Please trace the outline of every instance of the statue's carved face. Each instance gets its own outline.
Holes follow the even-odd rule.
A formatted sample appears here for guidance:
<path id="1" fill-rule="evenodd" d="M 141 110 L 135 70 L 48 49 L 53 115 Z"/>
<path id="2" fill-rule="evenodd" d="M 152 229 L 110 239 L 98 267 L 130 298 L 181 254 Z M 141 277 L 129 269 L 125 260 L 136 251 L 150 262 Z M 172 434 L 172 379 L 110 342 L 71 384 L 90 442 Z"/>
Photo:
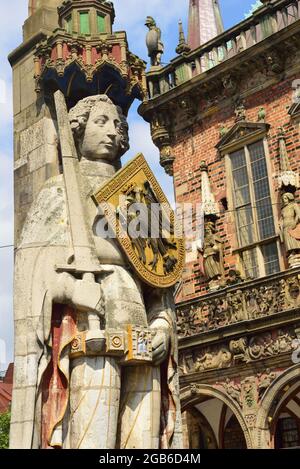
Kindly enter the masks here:
<path id="1" fill-rule="evenodd" d="M 293 201 L 293 198 L 286 194 L 285 193 L 282 197 L 282 201 L 284 206 L 286 206 Z"/>
<path id="2" fill-rule="evenodd" d="M 86 127 L 82 144 L 81 152 L 84 157 L 95 160 L 102 159 L 110 161 L 114 161 L 117 157 L 120 147 L 122 137 L 120 127 L 121 129 L 121 122 L 119 114 L 115 106 L 105 102 L 101 102 L 92 109 Z"/>

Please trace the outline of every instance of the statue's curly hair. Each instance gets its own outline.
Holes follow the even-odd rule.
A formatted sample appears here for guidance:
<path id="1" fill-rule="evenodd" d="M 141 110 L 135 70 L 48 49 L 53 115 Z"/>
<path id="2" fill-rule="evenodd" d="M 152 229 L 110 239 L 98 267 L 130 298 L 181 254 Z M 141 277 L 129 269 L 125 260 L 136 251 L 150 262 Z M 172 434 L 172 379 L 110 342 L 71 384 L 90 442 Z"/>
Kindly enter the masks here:
<path id="1" fill-rule="evenodd" d="M 295 198 L 294 194 L 293 194 L 289 192 L 284 192 L 282 195 L 282 199 L 285 195 L 289 200 L 290 201 L 294 201 L 295 199 Z"/>
<path id="2" fill-rule="evenodd" d="M 77 149 L 81 154 L 81 146 L 86 126 L 92 109 L 100 103 L 105 103 L 116 107 L 118 113 L 120 118 L 121 124 L 118 129 L 121 136 L 120 148 L 118 154 L 119 159 L 129 148 L 129 143 L 128 126 L 127 121 L 120 107 L 115 105 L 107 95 L 93 95 L 95 96 L 90 96 L 79 101 L 69 112 L 69 119 L 77 148 Z"/>

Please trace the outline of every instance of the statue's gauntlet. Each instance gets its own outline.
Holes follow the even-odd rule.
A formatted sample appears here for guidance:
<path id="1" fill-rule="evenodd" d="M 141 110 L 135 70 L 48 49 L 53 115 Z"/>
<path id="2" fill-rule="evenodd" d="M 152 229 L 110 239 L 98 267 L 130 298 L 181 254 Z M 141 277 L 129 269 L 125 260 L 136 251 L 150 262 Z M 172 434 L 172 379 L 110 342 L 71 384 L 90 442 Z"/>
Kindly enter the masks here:
<path id="1" fill-rule="evenodd" d="M 76 279 L 69 273 L 64 272 L 57 274 L 57 280 L 53 286 L 52 291 L 52 297 L 54 302 L 62 304 L 69 304 L 78 310 L 86 312 L 99 312 L 99 305 L 101 305 L 101 289 L 100 284 L 89 280 L 80 280 Z"/>

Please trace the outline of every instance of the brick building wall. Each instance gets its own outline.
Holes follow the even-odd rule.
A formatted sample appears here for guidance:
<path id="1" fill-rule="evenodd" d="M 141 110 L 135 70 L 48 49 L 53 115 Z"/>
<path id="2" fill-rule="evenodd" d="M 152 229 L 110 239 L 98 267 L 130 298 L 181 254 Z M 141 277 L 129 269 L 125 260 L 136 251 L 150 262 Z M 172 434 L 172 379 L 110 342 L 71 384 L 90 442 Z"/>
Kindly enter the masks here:
<path id="1" fill-rule="evenodd" d="M 201 202 L 201 178 L 200 163 L 203 159 L 208 165 L 208 171 L 212 190 L 219 205 L 220 217 L 217 223 L 218 233 L 224 243 L 224 250 L 225 272 L 236 267 L 237 263 L 237 254 L 232 254 L 232 249 L 236 244 L 234 219 L 231 212 L 223 206 L 222 201 L 226 195 L 226 180 L 225 161 L 224 157 L 219 155 L 216 146 L 220 140 L 220 130 L 222 126 L 231 129 L 235 123 L 234 109 L 231 103 L 209 115 L 191 129 L 185 130 L 178 134 L 176 142 L 172 148 L 175 157 L 174 166 L 174 181 L 177 203 L 196 203 Z M 292 171 L 297 171 L 300 164 L 300 143 L 299 122 L 292 119 L 288 112 L 292 104 L 293 92 L 292 84 L 299 76 L 295 75 L 247 97 L 244 101 L 246 112 L 246 121 L 251 122 L 258 122 L 258 113 L 262 106 L 266 112 L 265 122 L 271 125 L 267 136 L 270 164 L 270 184 L 275 196 L 276 206 L 274 212 L 278 222 L 280 215 L 280 201 L 277 181 L 274 175 L 278 175 L 279 167 L 278 131 L 280 127 L 284 128 L 286 135 L 286 144 Z M 207 281 L 203 273 L 200 253 L 195 260 L 187 263 L 183 278 L 183 288 L 177 299 L 179 302 L 194 298 L 207 292 Z M 283 246 L 280 252 L 286 265 L 284 249 Z"/>

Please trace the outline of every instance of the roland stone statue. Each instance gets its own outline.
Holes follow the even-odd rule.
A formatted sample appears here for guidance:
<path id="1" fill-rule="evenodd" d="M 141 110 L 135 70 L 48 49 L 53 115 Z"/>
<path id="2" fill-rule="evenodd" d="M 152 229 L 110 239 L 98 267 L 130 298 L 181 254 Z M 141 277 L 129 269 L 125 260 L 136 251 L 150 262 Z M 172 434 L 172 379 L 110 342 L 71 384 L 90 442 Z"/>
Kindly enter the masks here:
<path id="1" fill-rule="evenodd" d="M 113 180 L 115 174 L 120 168 L 120 158 L 129 148 L 127 122 L 122 112 L 105 94 L 83 98 L 67 114 L 63 96 L 56 100 L 60 145 L 63 161 L 63 173 L 47 180 L 29 211 L 16 252 L 15 277 L 15 366 L 10 443 L 12 448 L 114 449 L 145 448 L 153 449 L 181 448 L 180 410 L 177 365 L 176 323 L 171 289 L 151 287 L 143 282 L 128 262 L 117 239 L 106 239 L 99 235 L 98 225 L 103 219 L 91 197 L 103 184 Z M 129 329 L 137 341 L 136 355 L 141 354 L 145 360 L 133 360 L 129 367 L 119 349 Z M 150 346 L 152 355 L 145 357 Z"/>

